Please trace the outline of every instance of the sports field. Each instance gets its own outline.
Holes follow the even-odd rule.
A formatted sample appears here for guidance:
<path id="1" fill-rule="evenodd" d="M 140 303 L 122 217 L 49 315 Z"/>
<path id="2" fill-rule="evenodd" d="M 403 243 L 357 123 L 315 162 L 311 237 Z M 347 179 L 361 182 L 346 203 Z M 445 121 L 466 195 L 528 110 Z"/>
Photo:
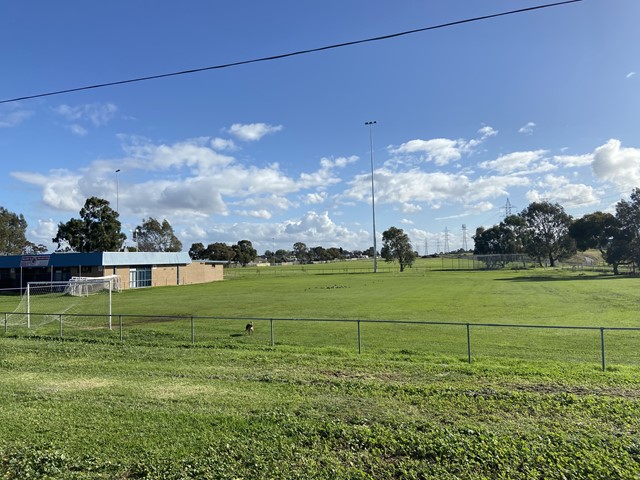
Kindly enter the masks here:
<path id="1" fill-rule="evenodd" d="M 413 271 L 383 274 L 323 272 L 258 273 L 247 270 L 227 281 L 204 285 L 129 291 L 114 296 L 114 313 L 124 315 L 123 343 L 118 332 L 65 321 L 63 339 L 58 339 L 56 322 L 28 332 L 10 329 L 0 340 L 0 399 L 3 417 L 0 427 L 0 473 L 5 478 L 596 478 L 637 478 L 640 473 L 639 335 L 635 332 L 606 332 L 607 370 L 600 371 L 600 331 L 471 327 L 473 363 L 468 365 L 465 326 L 376 323 L 361 323 L 362 354 L 358 354 L 357 323 L 294 321 L 277 319 L 385 320 L 621 327 L 640 327 L 637 313 L 640 297 L 637 278 L 601 275 L 596 272 L 535 270 L 507 271 Z M 242 317 L 256 318 L 254 336 L 245 336 Z M 0 311 L 12 311 L 17 299 L 0 296 Z M 275 347 L 271 347 L 270 319 L 274 317 Z M 195 316 L 195 345 L 189 317 Z"/>

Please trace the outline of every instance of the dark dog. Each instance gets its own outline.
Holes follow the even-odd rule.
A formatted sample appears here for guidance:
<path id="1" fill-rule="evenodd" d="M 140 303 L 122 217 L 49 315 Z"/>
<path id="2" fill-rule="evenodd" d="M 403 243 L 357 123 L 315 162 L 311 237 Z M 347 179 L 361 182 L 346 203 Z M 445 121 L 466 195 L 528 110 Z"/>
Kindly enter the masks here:
<path id="1" fill-rule="evenodd" d="M 252 335 L 254 331 L 253 323 L 251 322 L 250 322 L 246 325 L 245 329 L 245 333 L 248 335 Z"/>

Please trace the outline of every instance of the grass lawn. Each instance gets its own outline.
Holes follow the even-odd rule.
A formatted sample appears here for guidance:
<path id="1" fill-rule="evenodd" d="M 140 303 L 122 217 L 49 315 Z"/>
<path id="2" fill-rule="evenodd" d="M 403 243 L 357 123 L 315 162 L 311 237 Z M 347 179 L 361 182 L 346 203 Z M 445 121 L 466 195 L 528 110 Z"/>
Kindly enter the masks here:
<path id="1" fill-rule="evenodd" d="M 466 330 L 464 326 L 408 325 L 362 323 L 362 354 L 357 354 L 357 323 L 274 321 L 276 348 L 270 348 L 270 320 L 257 320 L 255 336 L 241 335 L 245 321 L 229 317 L 389 320 L 592 326 L 640 326 L 636 313 L 640 295 L 636 278 L 603 276 L 588 272 L 526 271 L 426 271 L 401 274 L 305 272 L 289 275 L 241 274 L 228 281 L 202 285 L 128 291 L 114 296 L 114 314 L 125 314 L 122 344 L 116 330 L 97 329 L 86 320 L 63 320 L 64 338 L 58 339 L 56 322 L 29 330 L 12 327 L 0 341 L 0 477 L 5 478 L 123 479 L 292 478 L 638 478 L 640 474 L 640 425 L 638 336 L 633 332 L 606 332 L 608 369 L 600 372 L 599 331 L 472 327 L 473 364 L 466 363 Z M 190 319 L 170 320 L 165 315 L 195 316 L 196 344 L 192 345 Z M 13 311 L 18 300 L 0 296 L 0 311 Z"/>

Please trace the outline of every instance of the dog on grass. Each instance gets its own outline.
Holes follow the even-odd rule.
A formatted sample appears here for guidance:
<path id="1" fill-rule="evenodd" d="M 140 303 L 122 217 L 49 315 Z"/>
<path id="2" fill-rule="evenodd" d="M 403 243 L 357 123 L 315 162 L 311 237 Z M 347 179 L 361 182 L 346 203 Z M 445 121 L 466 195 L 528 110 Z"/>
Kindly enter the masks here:
<path id="1" fill-rule="evenodd" d="M 253 323 L 251 322 L 250 322 L 246 325 L 245 329 L 245 333 L 248 335 L 252 335 L 254 331 Z"/>

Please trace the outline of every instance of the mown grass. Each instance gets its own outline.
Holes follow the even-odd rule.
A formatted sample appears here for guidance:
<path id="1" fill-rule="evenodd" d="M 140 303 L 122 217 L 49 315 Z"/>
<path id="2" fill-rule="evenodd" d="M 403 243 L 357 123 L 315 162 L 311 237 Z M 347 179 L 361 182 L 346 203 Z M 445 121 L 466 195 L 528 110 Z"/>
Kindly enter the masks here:
<path id="1" fill-rule="evenodd" d="M 191 343 L 192 333 L 197 344 L 234 347 L 252 342 L 265 346 L 271 344 L 271 318 L 347 320 L 351 323 L 328 322 L 273 321 L 275 346 L 286 345 L 358 349 L 357 320 L 378 320 L 408 322 L 471 323 L 471 347 L 473 357 L 601 363 L 600 330 L 527 329 L 508 327 L 475 327 L 474 324 L 537 325 L 541 326 L 640 327 L 638 312 L 640 297 L 637 278 L 585 272 L 542 270 L 504 271 L 432 271 L 372 274 L 317 273 L 301 273 L 299 268 L 296 274 L 269 275 L 245 273 L 230 280 L 211 284 L 126 291 L 113 297 L 115 314 L 123 314 L 123 339 L 130 343 Z M 375 323 L 361 323 L 361 348 L 366 351 L 381 353 L 407 351 L 467 357 L 466 326 Z M 638 349 L 639 331 L 616 332 L 605 331 L 606 364 L 640 364 Z M 106 331 L 107 320 L 64 317 L 63 336 L 79 336 L 119 341 L 118 317 L 113 318 L 114 330 Z M 58 335 L 60 329 L 54 317 L 44 328 L 26 330 L 12 327 L 7 330 L 9 335 Z M 233 318 L 255 318 L 256 335 L 250 339 L 241 337 L 246 321 Z M 14 308 L 5 298 L 0 298 L 0 311 Z M 179 320 L 168 318 L 173 315 L 187 317 Z M 195 315 L 193 332 L 189 319 Z"/>
<path id="2" fill-rule="evenodd" d="M 148 314 L 124 318 L 124 343 L 119 341 L 119 332 L 64 320 L 64 337 L 59 340 L 55 323 L 29 331 L 11 329 L 0 341 L 0 474 L 5 478 L 159 479 L 224 478 L 636 478 L 640 475 L 640 409 L 638 383 L 638 336 L 631 332 L 607 332 L 607 371 L 600 371 L 599 331 L 549 330 L 472 327 L 473 364 L 467 364 L 465 326 L 361 323 L 363 353 L 358 355 L 356 323 L 275 321 L 275 348 L 270 348 L 270 318 L 370 319 L 562 325 L 640 326 L 635 314 L 640 296 L 636 278 L 603 276 L 594 273 L 543 271 L 475 272 L 449 271 L 399 274 L 300 273 L 289 276 L 246 275 L 214 284 L 130 291 L 114 296 L 114 314 Z M 229 317 L 261 317 L 254 336 L 241 335 L 245 321 Z M 165 315 L 195 316 L 196 344 L 192 344 L 190 319 L 170 320 Z M 0 310 L 9 310 L 15 300 L 0 297 Z"/>
<path id="3" fill-rule="evenodd" d="M 254 347 L 239 349 L 126 346 L 29 339 L 2 339 L 0 396 L 3 418 L 0 429 L 2 456 L 1 472 L 5 478 L 341 478 L 636 478 L 640 470 L 640 435 L 636 369 L 624 367 L 603 374 L 593 367 L 515 362 L 507 366 L 485 360 L 471 366 L 452 358 L 402 354 L 382 356 L 286 347 L 276 351 Z"/>

